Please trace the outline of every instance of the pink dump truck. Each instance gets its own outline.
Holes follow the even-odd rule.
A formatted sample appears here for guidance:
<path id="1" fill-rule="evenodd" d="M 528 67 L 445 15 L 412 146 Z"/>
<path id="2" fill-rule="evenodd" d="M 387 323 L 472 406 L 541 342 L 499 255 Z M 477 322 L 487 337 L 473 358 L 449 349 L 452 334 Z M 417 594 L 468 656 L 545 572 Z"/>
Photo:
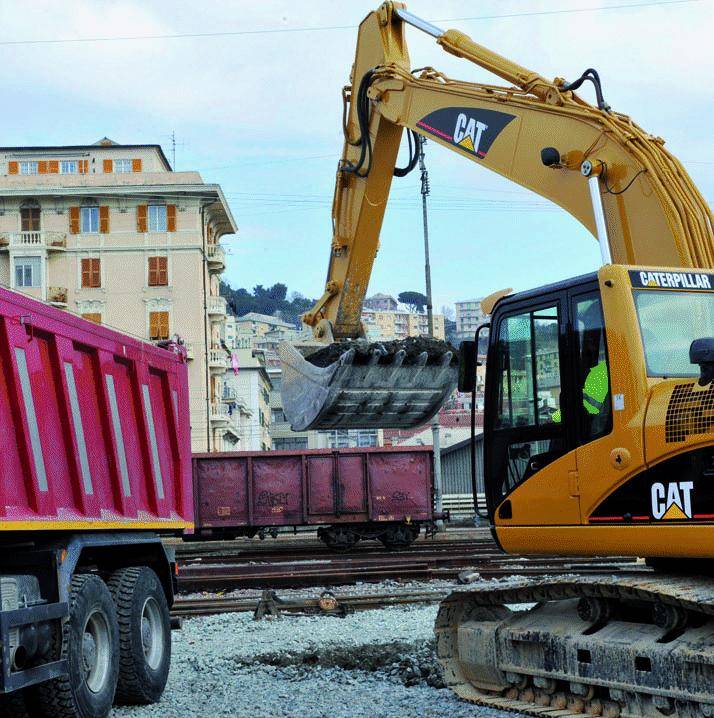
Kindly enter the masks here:
<path id="1" fill-rule="evenodd" d="M 181 347 L 162 349 L 127 337 L 21 295 L 0 288 L 0 487 L 0 702 L 0 714 L 16 715 L 12 706 L 20 693 L 32 711 L 58 718 L 97 718 L 108 715 L 115 698 L 125 703 L 148 703 L 157 700 L 163 691 L 170 663 L 170 608 L 174 593 L 176 564 L 159 539 L 159 533 L 180 533 L 192 527 L 193 507 L 187 371 Z"/>

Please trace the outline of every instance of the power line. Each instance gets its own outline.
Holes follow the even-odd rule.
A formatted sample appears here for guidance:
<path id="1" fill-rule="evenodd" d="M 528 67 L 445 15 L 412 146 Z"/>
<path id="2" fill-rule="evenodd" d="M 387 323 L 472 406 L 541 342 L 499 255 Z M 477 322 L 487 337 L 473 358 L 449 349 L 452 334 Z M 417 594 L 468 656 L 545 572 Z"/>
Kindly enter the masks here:
<path id="1" fill-rule="evenodd" d="M 56 38 L 20 40 L 0 40 L 0 46 L 73 44 L 90 43 L 136 41 L 183 39 L 218 37 L 226 37 L 291 33 L 316 32 L 357 29 L 359 25 L 334 25 L 330 26 L 321 26 L 286 28 L 267 28 L 263 29 L 188 33 L 120 36 L 111 36 L 84 38 Z M 651 0 L 646 2 L 582 8 L 566 8 L 550 10 L 436 19 L 431 22 L 475 21 L 556 15 L 585 13 L 612 10 L 634 9 L 648 7 L 688 4 L 704 0 Z"/>

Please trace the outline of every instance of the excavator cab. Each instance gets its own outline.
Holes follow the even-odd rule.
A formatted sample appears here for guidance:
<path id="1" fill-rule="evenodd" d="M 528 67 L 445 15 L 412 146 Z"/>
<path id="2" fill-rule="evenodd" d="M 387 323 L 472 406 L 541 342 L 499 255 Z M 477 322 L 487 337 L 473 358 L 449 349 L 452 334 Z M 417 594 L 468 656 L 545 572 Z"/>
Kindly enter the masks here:
<path id="1" fill-rule="evenodd" d="M 490 521 L 498 542 L 510 553 L 554 553 L 564 542 L 575 555 L 599 553 L 646 555 L 653 550 L 649 528 L 670 510 L 670 516 L 694 524 L 714 514 L 714 494 L 709 501 L 714 419 L 712 389 L 714 345 L 714 274 L 608 265 L 594 273 L 500 299 L 491 315 L 487 360 L 484 426 L 484 485 Z M 459 389 L 471 390 L 476 369 L 475 347 L 466 345 L 461 354 L 470 365 L 461 367 Z M 628 526 L 628 534 L 601 531 L 606 525 Z M 671 552 L 664 541 L 655 551 Z M 695 541 L 686 550 L 697 553 Z"/>

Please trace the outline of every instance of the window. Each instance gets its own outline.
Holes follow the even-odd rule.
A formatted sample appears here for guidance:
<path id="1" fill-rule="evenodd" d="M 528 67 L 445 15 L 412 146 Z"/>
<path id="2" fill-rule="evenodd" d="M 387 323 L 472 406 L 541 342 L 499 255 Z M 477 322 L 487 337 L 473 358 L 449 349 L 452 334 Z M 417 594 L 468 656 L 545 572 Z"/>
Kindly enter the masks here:
<path id="1" fill-rule="evenodd" d="M 276 450 L 302 450 L 308 448 L 308 441 L 307 437 L 277 437 L 273 439 L 273 448 Z"/>
<path id="2" fill-rule="evenodd" d="M 640 290 L 634 292 L 635 302 L 645 355 L 648 376 L 676 377 L 694 377 L 700 374 L 699 367 L 689 362 L 689 349 L 692 341 L 699 338 L 714 336 L 714 294 L 707 292 L 691 292 Z"/>
<path id="3" fill-rule="evenodd" d="M 38 174 L 38 161 L 20 161 L 20 174 L 25 175 L 34 175 Z"/>
<path id="4" fill-rule="evenodd" d="M 498 415 L 496 428 L 523 426 L 539 426 L 554 422 L 553 416 L 559 417 L 561 382 L 560 378 L 558 314 L 556 306 L 532 312 L 508 317 L 501 323 L 499 333 L 499 353 L 501 357 L 501 377 L 498 395 Z"/>
<path id="5" fill-rule="evenodd" d="M 25 232 L 36 231 L 40 230 L 40 207 L 24 207 L 20 209 L 21 221 L 21 231 Z"/>
<path id="6" fill-rule="evenodd" d="M 132 173 L 132 159 L 116 159 L 113 163 L 114 173 Z"/>
<path id="7" fill-rule="evenodd" d="M 36 288 L 41 286 L 41 279 L 40 275 L 41 267 L 41 261 L 40 257 L 15 257 L 15 287 Z"/>
<path id="8" fill-rule="evenodd" d="M 148 205 L 148 231 L 153 232 L 167 232 L 167 220 L 166 205 Z"/>
<path id="9" fill-rule="evenodd" d="M 148 286 L 168 286 L 168 257 L 148 257 Z"/>
<path id="10" fill-rule="evenodd" d="M 80 224 L 82 233 L 99 233 L 99 206 L 90 206 L 88 207 L 82 207 L 80 211 Z"/>
<path id="11" fill-rule="evenodd" d="M 80 316 L 86 320 L 99 324 L 102 322 L 101 313 L 96 313 L 93 312 L 89 313 L 84 313 Z"/>
<path id="12" fill-rule="evenodd" d="M 581 444 L 609 433 L 612 425 L 612 415 L 604 324 L 600 297 L 597 292 L 573 298 L 573 316 L 574 346 L 577 352 L 576 393 L 577 410 L 580 415 L 579 430 Z"/>
<path id="13" fill-rule="evenodd" d="M 59 165 L 59 170 L 60 174 L 78 174 L 78 160 L 62 160 Z"/>
<path id="14" fill-rule="evenodd" d="M 165 340 L 169 338 L 169 313 L 166 311 L 153 311 L 149 313 L 149 334 L 151 340 Z"/>
<path id="15" fill-rule="evenodd" d="M 81 288 L 97 288 L 101 287 L 101 264 L 99 258 L 86 258 L 81 260 Z"/>
<path id="16" fill-rule="evenodd" d="M 278 408 L 274 408 L 271 412 L 272 423 L 286 423 L 286 418 L 283 409 Z"/>

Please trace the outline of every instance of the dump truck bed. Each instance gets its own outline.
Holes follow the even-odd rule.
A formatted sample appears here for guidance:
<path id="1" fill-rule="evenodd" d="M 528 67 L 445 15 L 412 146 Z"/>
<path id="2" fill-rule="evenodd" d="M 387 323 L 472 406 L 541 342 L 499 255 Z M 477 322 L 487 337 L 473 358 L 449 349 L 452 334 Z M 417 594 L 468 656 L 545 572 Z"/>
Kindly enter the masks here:
<path id="1" fill-rule="evenodd" d="M 190 428 L 188 421 L 187 367 L 182 352 L 173 352 L 136 340 L 14 292 L 0 288 L 0 357 L 3 364 L 0 386 L 0 530 L 154 529 L 179 531 L 192 525 Z"/>

